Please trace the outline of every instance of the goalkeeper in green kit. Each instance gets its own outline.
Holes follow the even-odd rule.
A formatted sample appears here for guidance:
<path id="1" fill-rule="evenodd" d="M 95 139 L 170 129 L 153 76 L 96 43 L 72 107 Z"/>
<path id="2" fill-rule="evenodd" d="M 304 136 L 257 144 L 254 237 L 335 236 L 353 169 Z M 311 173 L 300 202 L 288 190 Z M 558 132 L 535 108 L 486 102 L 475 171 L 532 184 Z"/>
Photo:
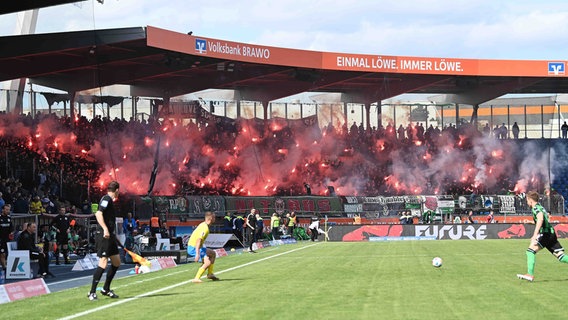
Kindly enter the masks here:
<path id="1" fill-rule="evenodd" d="M 535 224 L 535 228 L 529 247 L 526 252 L 528 273 L 526 274 L 517 274 L 517 278 L 533 282 L 534 278 L 534 270 L 536 254 L 539 251 L 543 248 L 547 249 L 561 262 L 568 263 L 568 257 L 564 253 L 564 249 L 558 241 L 555 231 L 549 220 L 549 214 L 538 201 L 539 201 L 539 196 L 537 192 L 533 191 L 527 193 L 527 203 L 532 210 L 533 217 Z"/>

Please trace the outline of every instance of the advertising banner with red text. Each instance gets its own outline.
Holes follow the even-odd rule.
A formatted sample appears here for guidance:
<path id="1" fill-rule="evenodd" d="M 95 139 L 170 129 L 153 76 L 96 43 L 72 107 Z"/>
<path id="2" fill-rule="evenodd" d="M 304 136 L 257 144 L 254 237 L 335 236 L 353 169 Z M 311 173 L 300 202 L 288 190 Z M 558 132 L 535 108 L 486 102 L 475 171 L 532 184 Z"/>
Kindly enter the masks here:
<path id="1" fill-rule="evenodd" d="M 534 231 L 534 224 L 479 224 L 449 224 L 391 225 L 387 224 L 379 225 L 335 225 L 329 231 L 329 235 L 330 241 L 389 241 L 412 240 L 473 240 L 496 239 L 530 239 Z M 568 224 L 556 224 L 554 227 L 558 238 L 568 238 Z"/>

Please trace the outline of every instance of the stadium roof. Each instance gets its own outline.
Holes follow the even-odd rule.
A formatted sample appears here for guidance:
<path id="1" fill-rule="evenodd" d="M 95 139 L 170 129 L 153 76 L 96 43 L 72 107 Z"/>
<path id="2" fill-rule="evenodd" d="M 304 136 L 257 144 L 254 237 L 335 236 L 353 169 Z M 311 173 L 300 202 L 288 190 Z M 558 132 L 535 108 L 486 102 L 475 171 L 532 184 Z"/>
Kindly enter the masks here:
<path id="1" fill-rule="evenodd" d="M 2 14 L 13 13 L 27 10 L 40 8 L 65 4 L 84 1 L 86 0 L 17 0 L 15 1 L 3 1 L 0 7 L 0 15 Z"/>
<path id="2" fill-rule="evenodd" d="M 568 78 L 565 72 L 566 61 L 488 60 L 369 55 L 310 51 L 255 45 L 208 38 L 149 27 L 139 27 L 0 37 L 0 81 L 27 78 L 33 83 L 70 92 L 82 91 L 117 84 L 130 85 L 131 96 L 172 97 L 209 89 L 230 89 L 238 91 L 241 100 L 270 101 L 302 92 L 341 92 L 352 102 L 370 103 L 390 98 L 405 93 L 443 94 L 444 102 L 476 104 L 510 93 L 541 94 L 568 93 Z"/>

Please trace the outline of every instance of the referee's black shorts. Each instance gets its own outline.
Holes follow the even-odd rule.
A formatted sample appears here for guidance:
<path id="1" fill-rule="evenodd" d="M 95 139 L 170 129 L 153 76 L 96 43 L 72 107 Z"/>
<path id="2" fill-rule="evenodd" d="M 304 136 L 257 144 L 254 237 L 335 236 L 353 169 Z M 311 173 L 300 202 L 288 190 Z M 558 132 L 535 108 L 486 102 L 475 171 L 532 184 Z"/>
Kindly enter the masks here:
<path id="1" fill-rule="evenodd" d="M 115 234 L 111 234 L 109 238 L 103 238 L 103 231 L 97 231 L 96 237 L 96 241 L 97 255 L 99 258 L 106 257 L 110 257 L 119 254 L 119 251 Z"/>
<path id="2" fill-rule="evenodd" d="M 68 245 L 69 240 L 68 235 L 66 232 L 60 232 L 56 234 L 56 241 L 58 245 Z"/>

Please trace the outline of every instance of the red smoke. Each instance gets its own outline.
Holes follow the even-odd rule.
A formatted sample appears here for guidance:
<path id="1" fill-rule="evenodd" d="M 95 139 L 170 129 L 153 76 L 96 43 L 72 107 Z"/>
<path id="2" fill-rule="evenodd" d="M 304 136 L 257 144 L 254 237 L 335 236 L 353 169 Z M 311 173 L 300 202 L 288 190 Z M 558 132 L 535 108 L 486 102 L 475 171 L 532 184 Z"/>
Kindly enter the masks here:
<path id="1" fill-rule="evenodd" d="M 97 162 L 101 169 L 97 179 L 89 182 L 101 188 L 114 178 L 121 183 L 121 189 L 129 193 L 142 195 L 147 193 L 156 150 L 159 146 L 158 172 L 154 186 L 154 194 L 167 195 L 186 193 L 197 193 L 240 195 L 304 194 L 303 182 L 309 183 L 313 195 L 328 195 L 328 186 L 333 186 L 339 195 L 379 195 L 469 193 L 500 193 L 514 188 L 516 192 L 523 192 L 543 184 L 547 179 L 548 168 L 541 152 L 534 151 L 530 143 L 525 143 L 521 150 L 515 142 L 483 136 L 474 130 L 461 130 L 458 135 L 447 131 L 427 141 L 410 140 L 400 141 L 396 139 L 392 128 L 382 134 L 366 132 L 352 134 L 343 132 L 340 126 L 321 132 L 317 124 L 298 131 L 288 128 L 286 121 L 268 121 L 262 129 L 251 120 L 238 122 L 236 132 L 220 129 L 215 123 L 207 126 L 183 125 L 180 119 L 167 120 L 160 125 L 134 123 L 110 123 L 98 125 L 79 120 L 74 128 L 68 119 L 45 118 L 36 125 L 26 125 L 12 115 L 2 115 L 1 138 L 22 140 L 24 145 L 48 160 L 52 152 L 65 153 L 84 160 Z M 338 117 L 334 111 L 333 119 L 335 124 Z M 158 134 L 162 138 L 158 146 Z"/>

